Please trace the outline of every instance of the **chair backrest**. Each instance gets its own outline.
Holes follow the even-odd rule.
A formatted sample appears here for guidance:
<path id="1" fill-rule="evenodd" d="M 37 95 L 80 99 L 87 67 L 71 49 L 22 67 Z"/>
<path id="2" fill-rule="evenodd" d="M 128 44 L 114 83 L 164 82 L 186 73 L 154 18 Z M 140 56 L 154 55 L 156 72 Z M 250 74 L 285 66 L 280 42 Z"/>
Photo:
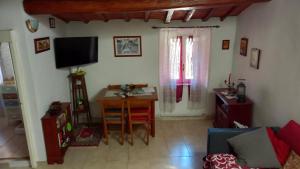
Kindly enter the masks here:
<path id="1" fill-rule="evenodd" d="M 137 115 L 139 113 L 149 113 L 149 116 L 151 111 L 151 106 L 152 102 L 149 100 L 133 100 L 129 99 L 127 102 L 128 114 L 129 116 L 135 113 L 136 111 L 132 111 L 134 110 L 140 110 L 138 111 L 137 111 Z"/>
<path id="2" fill-rule="evenodd" d="M 104 100 L 101 102 L 102 112 L 102 116 L 104 117 L 108 115 L 124 115 L 125 103 L 126 102 L 122 99 L 118 100 L 114 100 L 112 101 L 108 100 Z"/>

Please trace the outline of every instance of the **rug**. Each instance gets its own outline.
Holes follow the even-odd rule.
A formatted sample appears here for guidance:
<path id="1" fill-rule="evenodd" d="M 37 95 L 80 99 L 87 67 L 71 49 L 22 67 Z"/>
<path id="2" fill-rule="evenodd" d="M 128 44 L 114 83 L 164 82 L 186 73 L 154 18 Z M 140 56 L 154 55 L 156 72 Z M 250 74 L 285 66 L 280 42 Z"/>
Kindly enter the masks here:
<path id="1" fill-rule="evenodd" d="M 100 142 L 101 138 L 101 131 L 99 127 L 92 127 L 82 126 L 75 129 L 74 128 L 73 135 L 73 139 L 71 143 L 71 146 L 98 146 Z"/>

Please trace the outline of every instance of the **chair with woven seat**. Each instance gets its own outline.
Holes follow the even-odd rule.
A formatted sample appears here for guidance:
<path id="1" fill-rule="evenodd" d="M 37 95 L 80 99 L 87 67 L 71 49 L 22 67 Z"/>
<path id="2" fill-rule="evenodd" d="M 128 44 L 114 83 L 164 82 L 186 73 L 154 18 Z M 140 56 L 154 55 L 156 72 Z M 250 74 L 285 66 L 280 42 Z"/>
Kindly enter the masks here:
<path id="1" fill-rule="evenodd" d="M 133 125 L 136 124 L 143 124 L 146 130 L 146 140 L 145 142 L 147 146 L 149 143 L 149 137 L 151 126 L 151 105 L 151 101 L 145 100 L 138 100 L 131 101 L 130 98 L 127 102 L 128 116 L 128 121 L 130 137 L 130 144 L 133 145 Z"/>
<path id="2" fill-rule="evenodd" d="M 107 100 L 104 100 L 101 102 L 102 112 L 103 125 L 105 141 L 105 144 L 108 144 L 108 129 L 109 125 L 120 125 L 120 144 L 123 145 L 124 141 L 125 120 L 125 101 L 122 99 L 118 100 L 111 101 Z"/>

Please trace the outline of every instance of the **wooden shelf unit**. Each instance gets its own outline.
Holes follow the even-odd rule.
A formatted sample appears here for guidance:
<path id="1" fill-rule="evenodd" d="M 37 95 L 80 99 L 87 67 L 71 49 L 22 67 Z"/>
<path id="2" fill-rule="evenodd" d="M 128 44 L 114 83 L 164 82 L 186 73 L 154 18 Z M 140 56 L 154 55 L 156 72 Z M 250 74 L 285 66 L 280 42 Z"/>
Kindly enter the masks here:
<path id="1" fill-rule="evenodd" d="M 64 162 L 64 156 L 72 139 L 72 132 L 67 130 L 67 123 L 73 124 L 72 123 L 70 105 L 70 103 L 66 102 L 65 103 L 61 103 L 61 112 L 56 115 L 51 115 L 47 113 L 41 118 L 43 130 L 46 150 L 47 160 L 48 164 L 52 164 L 56 163 L 61 164 Z"/>
<path id="2" fill-rule="evenodd" d="M 252 123 L 252 115 L 253 103 L 250 99 L 246 97 L 246 102 L 242 103 L 237 102 L 237 99 L 229 99 L 224 96 L 221 92 L 227 91 L 229 89 L 223 88 L 217 88 L 219 89 L 214 89 L 215 95 L 215 112 L 214 127 L 221 128 L 231 128 L 235 127 L 233 122 L 236 121 L 244 125 L 251 127 Z"/>

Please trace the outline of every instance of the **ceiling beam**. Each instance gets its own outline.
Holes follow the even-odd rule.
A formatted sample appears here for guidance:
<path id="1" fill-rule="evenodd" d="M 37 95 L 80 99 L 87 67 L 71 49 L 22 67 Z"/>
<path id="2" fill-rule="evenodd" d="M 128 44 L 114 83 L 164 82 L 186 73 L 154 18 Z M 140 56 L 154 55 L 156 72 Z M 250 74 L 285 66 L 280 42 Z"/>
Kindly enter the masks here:
<path id="1" fill-rule="evenodd" d="M 244 10 L 252 5 L 252 3 L 248 3 L 244 4 L 242 8 L 238 9 L 240 10 L 236 12 L 238 13 L 235 12 L 234 14 L 236 15 L 240 15 Z"/>
<path id="2" fill-rule="evenodd" d="M 144 21 L 147 22 L 149 21 L 151 13 L 150 11 L 146 11 L 145 14 Z"/>
<path id="3" fill-rule="evenodd" d="M 185 16 L 184 21 L 185 22 L 187 22 L 191 19 L 194 14 L 196 10 L 194 9 L 189 11 L 188 11 Z"/>
<path id="4" fill-rule="evenodd" d="M 214 8 L 212 8 L 208 10 L 206 14 L 202 19 L 202 21 L 207 21 L 212 15 L 214 11 Z"/>
<path id="5" fill-rule="evenodd" d="M 65 22 L 65 23 L 69 23 L 70 21 L 66 19 L 61 16 L 57 15 L 52 15 L 55 17 Z"/>
<path id="6" fill-rule="evenodd" d="M 174 10 L 168 10 L 168 11 L 165 18 L 165 23 L 170 23 L 174 12 Z"/>
<path id="7" fill-rule="evenodd" d="M 129 22 L 131 18 L 129 16 L 126 12 L 124 15 L 123 13 L 123 17 L 126 22 Z"/>
<path id="8" fill-rule="evenodd" d="M 267 2 L 271 0 L 198 0 L 188 1 L 184 0 L 168 1 L 154 1 L 144 0 L 137 3 L 136 4 L 136 0 L 116 0 L 112 1 L 102 0 L 56 0 L 24 0 L 23 2 L 24 10 L 29 14 L 51 14 L 74 13 L 93 13 L 97 12 L 106 13 L 134 12 L 155 10 L 166 11 L 169 9 L 178 9 L 182 8 L 186 10 L 197 9 L 204 9 L 217 7 L 229 5 L 241 5 L 247 3 Z"/>
<path id="9" fill-rule="evenodd" d="M 224 21 L 226 17 L 228 17 L 236 8 L 237 10 L 237 6 L 232 6 L 224 15 L 219 18 L 221 19 L 219 20 Z"/>
<path id="10" fill-rule="evenodd" d="M 106 14 L 101 14 L 102 17 L 104 22 L 108 22 L 109 20 Z"/>

